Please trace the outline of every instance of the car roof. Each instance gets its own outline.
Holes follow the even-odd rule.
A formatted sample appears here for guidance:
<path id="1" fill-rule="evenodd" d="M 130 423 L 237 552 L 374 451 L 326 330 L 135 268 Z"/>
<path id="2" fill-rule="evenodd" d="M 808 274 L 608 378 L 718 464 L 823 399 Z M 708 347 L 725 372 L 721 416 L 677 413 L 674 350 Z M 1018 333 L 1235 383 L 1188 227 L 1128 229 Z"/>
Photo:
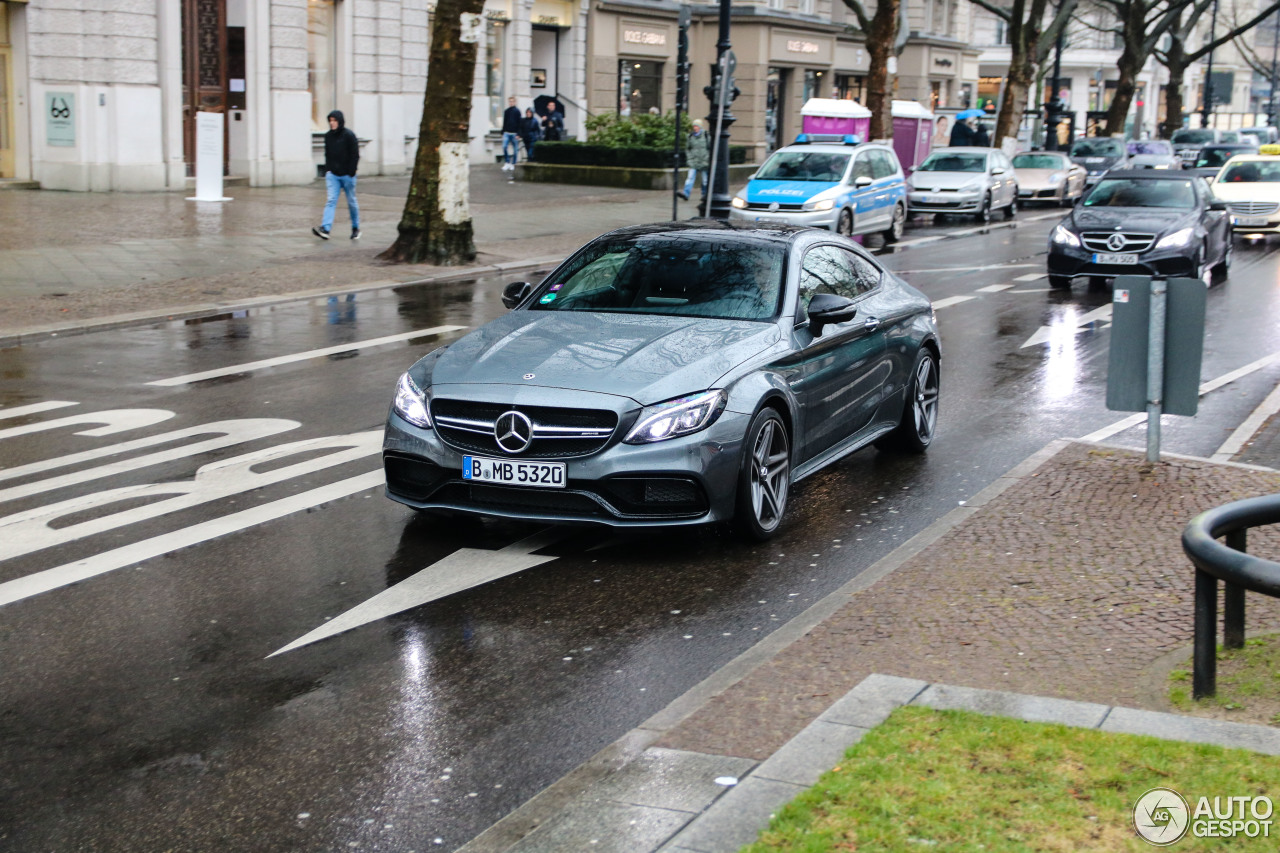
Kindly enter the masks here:
<path id="1" fill-rule="evenodd" d="M 1274 161 L 1277 155 L 1263 154 L 1253 152 L 1251 153 L 1239 154 L 1231 157 L 1224 165 L 1242 162 L 1247 162 Z"/>
<path id="2" fill-rule="evenodd" d="M 942 147 L 933 149 L 932 153 L 937 153 L 945 151 L 951 153 L 989 153 L 995 149 L 983 146 L 944 146 Z"/>
<path id="3" fill-rule="evenodd" d="M 849 153 L 868 148 L 888 148 L 888 144 L 876 140 L 855 144 L 847 144 L 835 142 L 793 143 L 777 149 L 773 153 L 780 151 L 811 151 L 819 153 Z"/>
<path id="4" fill-rule="evenodd" d="M 1191 179 L 1181 170 L 1161 171 L 1146 169 L 1137 169 L 1133 170 L 1110 170 L 1103 176 L 1103 180 L 1114 178 L 1137 179 L 1157 181 L 1158 180 L 1174 180 L 1178 179 L 1187 180 Z"/>
<path id="5" fill-rule="evenodd" d="M 790 243 L 800 236 L 815 234 L 816 230 L 810 227 L 784 224 L 773 224 L 763 227 L 758 223 L 736 222 L 704 219 L 695 221 L 663 222 L 627 226 L 607 232 L 599 237 L 622 238 L 653 236 L 688 237 L 710 237 L 721 236 L 773 243 Z"/>
<path id="6" fill-rule="evenodd" d="M 1259 147 L 1246 143 L 1217 143 L 1210 145 L 1205 145 L 1205 150 L 1213 149 L 1220 150 L 1243 150 L 1256 151 Z"/>

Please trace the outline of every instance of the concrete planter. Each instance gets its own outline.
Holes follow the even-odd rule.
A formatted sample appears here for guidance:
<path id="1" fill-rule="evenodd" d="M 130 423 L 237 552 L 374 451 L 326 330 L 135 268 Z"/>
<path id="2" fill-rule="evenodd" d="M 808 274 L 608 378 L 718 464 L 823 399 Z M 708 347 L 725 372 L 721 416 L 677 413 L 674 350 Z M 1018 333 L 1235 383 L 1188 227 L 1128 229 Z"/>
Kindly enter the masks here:
<path id="1" fill-rule="evenodd" d="M 671 190 L 673 186 L 672 169 L 634 168 L 540 163 L 536 162 L 518 164 L 515 174 L 518 179 L 535 182 L 560 183 L 651 190 Z M 731 188 L 742 186 L 758 167 L 755 163 L 729 166 L 729 182 Z M 682 182 L 687 173 L 682 167 L 680 177 Z"/>

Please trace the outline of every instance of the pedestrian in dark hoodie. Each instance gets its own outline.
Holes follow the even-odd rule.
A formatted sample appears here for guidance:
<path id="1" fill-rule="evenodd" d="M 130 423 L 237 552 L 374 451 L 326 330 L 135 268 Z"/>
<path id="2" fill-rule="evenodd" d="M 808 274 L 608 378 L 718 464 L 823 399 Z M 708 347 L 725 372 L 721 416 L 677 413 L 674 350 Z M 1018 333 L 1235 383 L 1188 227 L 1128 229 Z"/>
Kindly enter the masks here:
<path id="1" fill-rule="evenodd" d="M 312 227 L 312 232 L 321 239 L 329 240 L 339 193 L 345 191 L 352 226 L 351 239 L 358 240 L 360 236 L 358 203 L 355 194 L 357 169 L 359 157 L 359 145 L 357 137 L 351 129 L 345 127 L 343 112 L 335 110 L 328 114 L 329 130 L 325 135 L 325 161 L 327 198 L 321 226 Z"/>

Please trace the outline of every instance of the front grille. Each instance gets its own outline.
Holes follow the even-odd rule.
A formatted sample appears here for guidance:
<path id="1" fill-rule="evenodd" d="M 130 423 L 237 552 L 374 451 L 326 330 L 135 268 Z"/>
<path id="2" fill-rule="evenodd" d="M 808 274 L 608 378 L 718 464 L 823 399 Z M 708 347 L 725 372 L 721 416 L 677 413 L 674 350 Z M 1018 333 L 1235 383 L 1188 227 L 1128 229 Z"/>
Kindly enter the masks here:
<path id="1" fill-rule="evenodd" d="M 763 211 L 769 211 L 773 203 L 748 202 L 746 206 L 746 210 Z M 803 203 L 778 203 L 778 211 L 799 211 L 803 210 Z"/>
<path id="2" fill-rule="evenodd" d="M 1123 232 L 1086 232 L 1081 235 L 1085 246 L 1092 251 L 1106 253 L 1141 253 L 1150 248 L 1155 238 L 1155 234 L 1139 234 Z M 1124 239 L 1124 245 L 1119 248 L 1113 248 L 1108 245 L 1108 240 L 1116 234 L 1120 234 Z"/>
<path id="3" fill-rule="evenodd" d="M 444 399 L 434 399 L 431 405 L 431 414 L 436 430 L 442 441 L 454 448 L 465 452 L 495 456 L 551 459 L 586 456 L 599 451 L 607 445 L 617 426 L 617 415 L 612 411 L 517 405 Z M 494 434 L 494 424 L 501 415 L 510 411 L 517 411 L 529 418 L 533 426 L 533 437 L 528 448 L 517 454 L 508 453 L 499 446 Z"/>
<path id="4" fill-rule="evenodd" d="M 1197 159 L 1199 151 L 1195 149 L 1184 149 L 1177 152 L 1179 157 L 1184 161 L 1193 161 Z"/>
<path id="5" fill-rule="evenodd" d="M 1265 215 L 1273 213 L 1280 209 L 1280 203 L 1274 202 L 1231 202 L 1228 206 L 1231 213 L 1242 215 Z"/>

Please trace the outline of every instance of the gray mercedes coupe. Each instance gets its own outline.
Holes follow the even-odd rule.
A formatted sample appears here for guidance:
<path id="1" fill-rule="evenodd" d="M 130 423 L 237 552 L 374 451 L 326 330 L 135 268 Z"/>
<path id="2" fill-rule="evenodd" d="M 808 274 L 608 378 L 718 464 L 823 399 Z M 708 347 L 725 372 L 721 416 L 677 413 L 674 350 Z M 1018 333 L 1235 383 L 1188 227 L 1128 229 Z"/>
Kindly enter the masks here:
<path id="1" fill-rule="evenodd" d="M 770 538 L 782 524 L 792 483 L 869 444 L 922 453 L 934 439 L 939 406 L 940 344 L 930 300 L 882 266 L 855 242 L 830 232 L 784 225 L 764 227 L 702 221 L 628 227 L 597 237 L 536 285 L 515 281 L 503 291 L 509 313 L 419 360 L 400 378 L 385 428 L 384 461 L 388 497 L 417 509 L 562 523 L 592 523 L 623 527 L 684 525 L 731 521 L 750 541 Z"/>

